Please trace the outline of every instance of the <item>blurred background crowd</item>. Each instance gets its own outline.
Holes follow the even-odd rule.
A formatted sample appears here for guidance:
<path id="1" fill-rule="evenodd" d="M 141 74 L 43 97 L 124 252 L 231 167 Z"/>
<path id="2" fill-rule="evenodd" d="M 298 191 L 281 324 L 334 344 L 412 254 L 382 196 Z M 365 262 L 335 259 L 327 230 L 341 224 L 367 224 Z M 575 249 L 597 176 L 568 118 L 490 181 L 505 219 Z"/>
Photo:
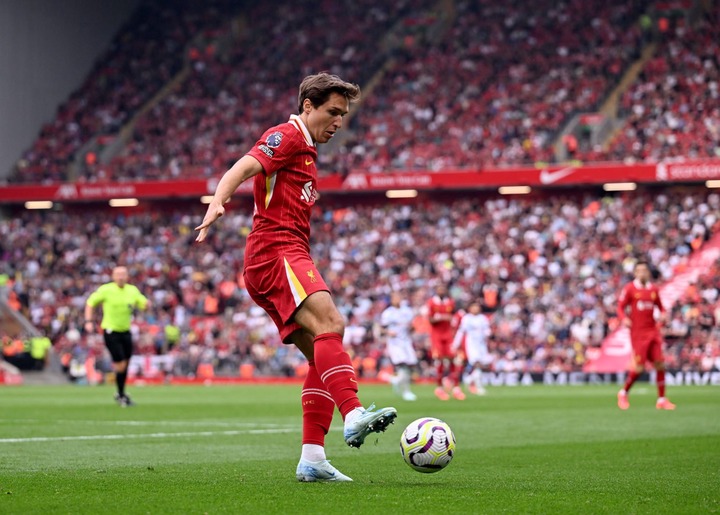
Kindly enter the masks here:
<path id="1" fill-rule="evenodd" d="M 624 2 L 585 1 L 401 0 L 396 2 L 279 0 L 272 5 L 283 17 L 266 16 L 266 4 L 220 0 L 200 2 L 142 1 L 80 86 L 57 110 L 7 176 L 7 183 L 112 182 L 217 177 L 251 146 L 266 127 L 283 122 L 296 108 L 296 86 L 302 76 L 324 69 L 361 83 L 365 99 L 349 117 L 347 130 L 319 153 L 319 173 L 445 171 L 555 162 L 559 160 L 653 162 L 668 159 L 720 157 L 720 5 L 716 2 L 632 0 Z M 637 259 L 648 259 L 661 283 L 681 272 L 691 254 L 719 233 L 720 199 L 706 188 L 667 186 L 610 196 L 589 188 L 538 193 L 525 199 L 480 193 L 438 194 L 411 204 L 369 198 L 324 199 L 317 205 L 312 228 L 314 258 L 348 323 L 344 340 L 363 375 L 374 376 L 388 364 L 375 326 L 392 290 L 401 291 L 416 313 L 414 340 L 421 361 L 420 374 L 428 374 L 428 327 L 424 306 L 437 284 L 446 284 L 460 308 L 479 298 L 492 323 L 493 371 L 581 370 L 588 348 L 597 347 L 616 327 L 616 297 Z M 100 336 L 82 332 L 82 309 L 88 294 L 108 278 L 114 264 L 127 264 L 132 280 L 152 302 L 151 310 L 137 315 L 133 327 L 139 356 L 163 356 L 135 373 L 296 375 L 302 372 L 303 360 L 295 348 L 282 345 L 269 318 L 249 300 L 241 275 L 245 237 L 251 228 L 251 201 L 240 199 L 204 245 L 195 245 L 193 231 L 204 209 L 187 201 L 122 212 L 83 206 L 49 212 L 7 211 L 0 223 L 0 291 L 11 307 L 25 315 L 53 344 L 67 370 L 92 358 L 100 370 L 109 370 Z M 715 262 L 670 307 L 670 322 L 664 330 L 671 369 L 720 370 L 720 262 Z M 27 366 L 42 367 L 39 340 L 20 342 L 4 337 L 3 354 L 9 361 L 28 358 Z M 614 121 L 601 144 L 581 124 L 575 133 L 566 129 L 581 112 Z"/>
<path id="2" fill-rule="evenodd" d="M 348 323 L 344 341 L 366 375 L 374 375 L 386 365 L 383 339 L 377 337 L 376 325 L 392 291 L 401 291 L 416 313 L 414 340 L 425 374 L 429 359 L 428 324 L 424 306 L 438 284 L 445 284 L 460 308 L 479 298 L 492 323 L 491 350 L 496 371 L 581 370 L 587 348 L 597 346 L 616 326 L 617 295 L 630 276 L 636 259 L 648 257 L 660 283 L 682 271 L 688 257 L 720 229 L 720 195 L 662 191 L 644 194 L 601 196 L 590 193 L 550 196 L 544 199 L 468 198 L 425 201 L 422 206 L 380 203 L 319 207 L 313 219 L 313 256 Z M 109 271 L 117 262 L 127 265 L 132 280 L 151 301 L 151 310 L 137 314 L 133 327 L 138 355 L 171 354 L 173 374 L 196 374 L 200 364 L 211 364 L 213 373 L 237 375 L 243 363 L 259 374 L 294 375 L 304 361 L 295 348 L 282 345 L 272 322 L 248 297 L 241 275 L 244 242 L 252 224 L 249 198 L 227 214 L 205 245 L 195 244 L 193 229 L 202 218 L 201 206 L 178 210 L 171 207 L 138 214 L 28 212 L 0 224 L 0 246 L 5 275 L 11 279 L 5 288 L 30 321 L 54 342 L 58 352 L 84 359 L 88 353 L 103 359 L 102 338 L 82 332 L 83 306 L 90 292 L 109 279 Z M 720 290 L 718 262 L 685 290 L 674 306 L 665 332 L 671 369 L 717 367 L 720 354 Z"/>

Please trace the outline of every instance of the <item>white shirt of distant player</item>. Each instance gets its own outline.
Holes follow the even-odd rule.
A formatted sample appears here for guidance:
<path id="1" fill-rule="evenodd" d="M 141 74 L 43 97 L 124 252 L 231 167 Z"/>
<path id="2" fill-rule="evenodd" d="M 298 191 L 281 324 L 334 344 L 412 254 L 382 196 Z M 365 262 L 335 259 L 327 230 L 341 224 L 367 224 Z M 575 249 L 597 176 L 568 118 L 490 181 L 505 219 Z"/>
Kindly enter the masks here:
<path id="1" fill-rule="evenodd" d="M 385 309 L 381 315 L 380 325 L 385 329 L 386 333 L 393 333 L 386 336 L 387 350 L 388 356 L 393 365 L 404 364 L 413 365 L 417 363 L 417 356 L 412 344 L 412 339 L 410 334 L 415 313 L 410 307 L 406 306 L 395 307 L 390 306 Z"/>
<path id="2" fill-rule="evenodd" d="M 463 336 L 465 336 L 465 350 L 467 359 L 470 364 L 487 364 L 491 359 L 488 351 L 487 340 L 491 332 L 488 318 L 484 315 L 480 313 L 475 315 L 468 313 L 461 320 L 460 325 L 454 339 L 453 344 L 453 348 L 459 348 L 462 341 Z"/>

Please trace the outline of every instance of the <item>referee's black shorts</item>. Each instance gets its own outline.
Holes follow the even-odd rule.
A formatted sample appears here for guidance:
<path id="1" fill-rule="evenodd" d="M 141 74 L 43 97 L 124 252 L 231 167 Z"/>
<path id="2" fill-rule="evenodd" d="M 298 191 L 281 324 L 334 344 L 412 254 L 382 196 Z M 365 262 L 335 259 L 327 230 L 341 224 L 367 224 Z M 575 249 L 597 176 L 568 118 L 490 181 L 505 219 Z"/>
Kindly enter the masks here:
<path id="1" fill-rule="evenodd" d="M 131 334 L 129 331 L 123 332 L 119 332 L 104 330 L 103 332 L 105 344 L 112 357 L 112 361 L 116 363 L 122 361 L 129 360 L 132 354 L 133 347 Z"/>

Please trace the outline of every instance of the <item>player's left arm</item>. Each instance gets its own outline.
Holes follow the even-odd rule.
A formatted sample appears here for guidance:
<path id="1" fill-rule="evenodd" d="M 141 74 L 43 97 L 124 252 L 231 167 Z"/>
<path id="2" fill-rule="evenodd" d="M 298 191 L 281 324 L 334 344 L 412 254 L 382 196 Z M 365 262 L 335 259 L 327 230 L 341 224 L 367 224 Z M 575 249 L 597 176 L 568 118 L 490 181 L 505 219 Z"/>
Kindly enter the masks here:
<path id="1" fill-rule="evenodd" d="M 662 325 L 666 324 L 668 320 L 668 316 L 664 306 L 660 297 L 659 289 L 655 288 L 655 306 L 659 309 L 660 313 L 659 323 Z"/>
<path id="2" fill-rule="evenodd" d="M 408 328 L 408 334 L 413 335 L 415 334 L 416 330 L 416 328 L 414 322 L 416 315 L 414 311 L 411 311 L 408 320 L 407 324 Z"/>
<path id="3" fill-rule="evenodd" d="M 232 195 L 243 182 L 263 172 L 263 168 L 260 162 L 252 156 L 244 155 L 225 173 L 219 182 L 212 200 L 209 205 L 205 216 L 201 225 L 194 229 L 199 232 L 196 241 L 200 242 L 204 241 L 208 233 L 209 227 L 219 218 L 224 215 L 225 210 L 223 206 L 229 201 Z"/>
<path id="4" fill-rule="evenodd" d="M 488 317 L 484 316 L 484 334 L 487 340 L 488 339 L 489 339 L 491 335 L 491 326 Z"/>
<path id="5" fill-rule="evenodd" d="M 388 310 L 382 312 L 379 324 L 379 328 L 380 336 L 390 336 L 388 328 L 391 322 L 390 320 Z"/>
<path id="6" fill-rule="evenodd" d="M 145 310 L 149 307 L 150 303 L 149 299 L 145 296 L 136 288 L 136 299 L 135 304 L 137 308 L 141 310 Z"/>

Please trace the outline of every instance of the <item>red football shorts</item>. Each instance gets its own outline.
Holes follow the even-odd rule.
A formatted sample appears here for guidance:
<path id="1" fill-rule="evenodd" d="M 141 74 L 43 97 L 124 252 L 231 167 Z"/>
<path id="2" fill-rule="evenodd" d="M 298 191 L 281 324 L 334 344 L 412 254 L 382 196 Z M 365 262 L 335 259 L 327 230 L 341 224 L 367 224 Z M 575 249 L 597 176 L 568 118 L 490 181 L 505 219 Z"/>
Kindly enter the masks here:
<path id="1" fill-rule="evenodd" d="M 330 291 L 309 255 L 302 253 L 280 255 L 274 259 L 260 263 L 246 264 L 243 272 L 245 284 L 252 299 L 270 316 L 277 327 L 283 342 L 290 343 L 289 338 L 292 333 L 301 328 L 298 324 L 292 321 L 294 315 L 304 300 L 310 295 L 319 291 Z"/>
<path id="2" fill-rule="evenodd" d="M 635 364 L 640 365 L 650 362 L 651 363 L 659 362 L 663 361 L 662 342 L 659 334 L 647 334 L 645 335 L 635 335 L 631 336 L 631 339 L 633 351 L 633 360 Z"/>
<path id="3" fill-rule="evenodd" d="M 433 359 L 452 359 L 455 357 L 452 349 L 452 343 L 453 339 L 451 335 L 446 333 L 436 334 L 431 332 L 431 354 Z"/>

